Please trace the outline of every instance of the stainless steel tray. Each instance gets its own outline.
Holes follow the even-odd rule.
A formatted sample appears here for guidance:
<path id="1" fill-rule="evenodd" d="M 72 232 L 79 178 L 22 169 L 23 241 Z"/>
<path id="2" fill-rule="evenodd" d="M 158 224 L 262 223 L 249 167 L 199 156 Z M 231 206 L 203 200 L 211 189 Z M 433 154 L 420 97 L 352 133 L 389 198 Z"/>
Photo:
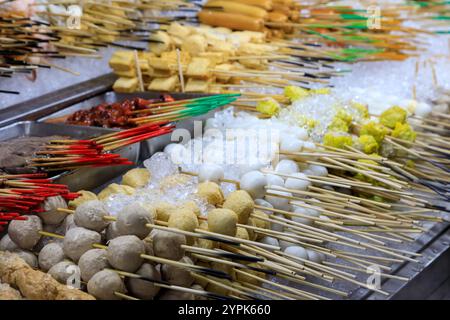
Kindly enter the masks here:
<path id="1" fill-rule="evenodd" d="M 0 128 L 0 141 L 3 141 L 19 137 L 28 136 L 36 136 L 40 137 L 54 135 L 61 135 L 79 139 L 83 139 L 97 136 L 116 131 L 111 129 L 78 126 L 55 124 L 50 124 L 42 122 L 23 121 L 15 124 Z M 59 183 L 63 183 L 69 186 L 70 190 L 75 191 L 82 189 L 91 189 L 103 183 L 112 179 L 128 170 L 134 166 L 115 166 L 104 168 L 84 168 L 71 171 L 60 174 L 54 177 L 55 182 Z M 140 144 L 135 144 L 122 148 L 117 151 L 121 156 L 135 162 L 139 161 Z"/>

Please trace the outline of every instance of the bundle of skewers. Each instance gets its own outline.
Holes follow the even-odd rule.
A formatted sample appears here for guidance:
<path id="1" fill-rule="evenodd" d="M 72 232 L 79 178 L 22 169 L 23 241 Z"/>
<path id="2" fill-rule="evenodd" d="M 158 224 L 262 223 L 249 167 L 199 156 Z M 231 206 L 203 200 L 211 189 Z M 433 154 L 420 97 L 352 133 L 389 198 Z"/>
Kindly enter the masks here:
<path id="1" fill-rule="evenodd" d="M 26 220 L 25 214 L 35 214 L 43 211 L 42 205 L 47 198 L 59 196 L 68 201 L 76 199 L 79 195 L 76 193 L 71 193 L 66 185 L 53 183 L 51 179 L 47 178 L 45 173 L 37 173 L 34 174 L 0 175 L 0 231 L 3 231 L 10 221 L 17 220 Z"/>
<path id="2" fill-rule="evenodd" d="M 56 171 L 74 169 L 84 167 L 99 167 L 121 165 L 130 165 L 134 163 L 125 158 L 121 158 L 119 154 L 110 153 L 110 151 L 172 132 L 174 125 L 170 125 L 166 122 L 159 122 L 140 126 L 139 127 L 104 135 L 99 137 L 87 140 L 53 140 L 40 151 L 36 152 L 37 157 L 30 160 L 29 166 L 36 167 L 50 171 Z"/>

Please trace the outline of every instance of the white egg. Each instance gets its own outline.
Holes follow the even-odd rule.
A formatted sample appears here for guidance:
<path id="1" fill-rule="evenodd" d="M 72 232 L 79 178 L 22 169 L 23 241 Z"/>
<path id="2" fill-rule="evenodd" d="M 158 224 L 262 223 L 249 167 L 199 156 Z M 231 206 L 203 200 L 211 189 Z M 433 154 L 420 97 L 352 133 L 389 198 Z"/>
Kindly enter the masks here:
<path id="1" fill-rule="evenodd" d="M 307 190 L 311 183 L 312 182 L 308 181 L 306 175 L 303 173 L 297 172 L 299 173 L 295 173 L 291 174 L 291 177 L 286 179 L 285 183 L 285 187 L 288 189 L 300 190 L 303 191 Z"/>
<path id="2" fill-rule="evenodd" d="M 264 197 L 266 191 L 265 188 L 267 184 L 267 180 L 264 174 L 259 171 L 250 171 L 243 175 L 240 180 L 240 188 L 246 191 L 254 198 L 260 198 Z"/>
<path id="3" fill-rule="evenodd" d="M 306 251 L 308 256 L 308 260 L 309 260 L 316 263 L 322 263 L 325 259 L 326 258 L 324 254 L 323 253 L 312 250 L 307 249 Z"/>
<path id="4" fill-rule="evenodd" d="M 267 185 L 270 186 L 277 186 L 284 187 L 284 185 L 285 183 L 283 178 L 279 176 L 272 174 L 268 174 L 266 175 Z"/>
<path id="5" fill-rule="evenodd" d="M 276 172 L 284 174 L 290 174 L 298 172 L 299 170 L 298 166 L 296 162 L 292 160 L 284 159 L 285 160 L 281 160 L 277 165 L 275 169 Z"/>
<path id="6" fill-rule="evenodd" d="M 287 247 L 284 251 L 284 253 L 297 257 L 303 259 L 308 260 L 308 256 L 307 252 L 303 247 L 295 245 L 296 246 L 291 246 Z M 303 262 L 296 260 L 298 263 L 303 264 Z"/>
<path id="7" fill-rule="evenodd" d="M 207 163 L 209 164 L 202 164 L 199 169 L 198 178 L 199 182 L 212 181 L 210 182 L 220 183 L 220 180 L 224 178 L 224 171 L 222 166 L 215 164 L 211 164 Z"/>
<path id="8" fill-rule="evenodd" d="M 262 243 L 270 245 L 279 247 L 279 241 L 275 238 L 267 236 L 263 237 L 260 241 Z"/>
<path id="9" fill-rule="evenodd" d="M 295 246 L 296 244 L 296 243 L 285 240 L 279 239 L 280 248 L 283 250 L 291 246 Z M 294 233 L 290 232 L 286 232 L 283 234 L 287 237 L 289 237 L 289 235 L 295 235 Z M 296 239 L 292 237 L 293 240 L 297 240 Z"/>
<path id="10" fill-rule="evenodd" d="M 265 200 L 272 204 L 274 208 L 281 210 L 290 211 L 292 207 L 289 203 L 290 199 L 282 197 L 266 195 Z M 292 193 L 276 190 L 269 190 L 270 193 L 277 195 L 292 197 Z"/>
<path id="11" fill-rule="evenodd" d="M 298 139 L 294 138 L 293 139 L 287 140 L 282 140 L 280 144 L 280 151 L 283 152 L 287 152 L 291 153 L 294 152 L 298 152 L 302 150 L 304 143 L 304 142 Z"/>
<path id="12" fill-rule="evenodd" d="M 328 175 L 328 171 L 326 167 L 319 165 L 310 165 L 308 168 L 314 175 L 324 177 Z"/>

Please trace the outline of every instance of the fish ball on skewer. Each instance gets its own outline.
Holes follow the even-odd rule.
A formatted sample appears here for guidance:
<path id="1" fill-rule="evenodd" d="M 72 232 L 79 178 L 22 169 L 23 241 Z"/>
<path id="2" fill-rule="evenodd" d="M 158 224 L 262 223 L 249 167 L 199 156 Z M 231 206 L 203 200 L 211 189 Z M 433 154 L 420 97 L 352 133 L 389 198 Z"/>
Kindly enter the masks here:
<path id="1" fill-rule="evenodd" d="M 242 176 L 240 180 L 240 186 L 241 190 L 245 190 L 254 198 L 260 198 L 264 197 L 265 193 L 265 187 L 267 184 L 267 180 L 265 176 L 259 171 L 250 171 Z"/>
<path id="2" fill-rule="evenodd" d="M 137 237 L 133 235 L 128 235 L 124 236 L 121 236 L 114 239 L 109 242 L 107 253 L 107 257 L 108 261 L 114 268 L 129 272 L 134 272 L 142 265 L 143 261 L 142 254 L 145 254 L 145 247 L 142 241 Z"/>
<path id="3" fill-rule="evenodd" d="M 266 244 L 279 247 L 279 241 L 275 238 L 268 236 L 263 236 L 265 237 L 261 238 L 260 242 Z"/>
<path id="4" fill-rule="evenodd" d="M 92 200 L 83 203 L 76 208 L 74 215 L 74 221 L 77 226 L 85 228 L 91 230 L 99 232 L 103 231 L 107 227 L 109 222 L 104 219 L 108 214 L 106 207 L 102 201 L 96 200 Z"/>
<path id="5" fill-rule="evenodd" d="M 71 261 L 61 261 L 52 267 L 48 272 L 52 277 L 60 283 L 65 285 L 68 284 L 68 281 L 71 276 L 75 275 L 79 275 L 80 273 L 79 267 Z"/>
<path id="6" fill-rule="evenodd" d="M 211 232 L 222 234 L 235 237 L 237 230 L 238 216 L 234 211 L 227 209 L 212 209 L 208 214 L 208 227 Z"/>
<path id="7" fill-rule="evenodd" d="M 313 175 L 317 176 L 324 177 L 328 175 L 328 171 L 326 167 L 325 166 L 317 165 L 309 165 L 307 169 L 313 173 Z"/>
<path id="8" fill-rule="evenodd" d="M 145 238 L 150 233 L 150 229 L 145 224 L 153 224 L 153 218 L 156 214 L 156 210 L 151 207 L 145 207 L 139 203 L 132 203 L 124 208 L 117 216 L 116 227 L 118 232 L 123 235 L 134 235 L 141 239 Z"/>
<path id="9" fill-rule="evenodd" d="M 125 293 L 125 286 L 120 276 L 115 272 L 111 270 L 102 270 L 94 275 L 89 281 L 87 285 L 88 293 L 101 300 L 119 300 L 120 298 L 116 296 L 115 292 Z"/>
<path id="10" fill-rule="evenodd" d="M 122 185 L 126 185 L 131 187 L 134 188 L 141 188 L 147 185 L 150 180 L 150 171 L 145 168 L 135 168 L 131 170 L 130 170 L 126 173 L 124 175 L 122 179 Z"/>
<path id="11" fill-rule="evenodd" d="M 292 174 L 298 172 L 299 170 L 297 163 L 295 161 L 287 159 L 282 159 L 277 165 L 275 169 L 275 170 L 277 173 L 286 174 Z"/>
<path id="12" fill-rule="evenodd" d="M 153 247 L 154 255 L 158 257 L 179 261 L 184 255 L 185 251 L 181 246 L 187 244 L 186 237 L 183 235 L 172 232 L 165 231 L 161 230 L 153 230 Z"/>
<path id="13" fill-rule="evenodd" d="M 56 209 L 61 208 L 65 209 L 68 207 L 66 201 L 60 196 L 53 196 L 55 197 L 50 197 L 46 199 L 43 205 L 44 212 L 38 213 L 38 215 L 46 225 L 59 225 L 65 218 L 64 214 L 62 214 Z"/>
<path id="14" fill-rule="evenodd" d="M 9 224 L 8 233 L 11 240 L 21 248 L 30 250 L 37 244 L 41 237 L 39 232 L 43 230 L 42 221 L 38 216 L 33 215 L 29 215 L 26 220 L 14 220 Z"/>
<path id="15" fill-rule="evenodd" d="M 12 252 L 20 248 L 19 247 L 19 246 L 12 241 L 8 234 L 5 234 L 0 240 L 0 251 L 8 251 Z"/>
<path id="16" fill-rule="evenodd" d="M 306 251 L 308 256 L 308 260 L 309 260 L 316 263 L 321 263 L 325 260 L 325 256 L 323 253 L 313 250 L 311 250 L 307 249 Z"/>
<path id="17" fill-rule="evenodd" d="M 80 269 L 81 275 L 81 279 L 86 282 L 87 282 L 97 273 L 110 266 L 107 257 L 107 251 L 103 249 L 91 249 L 83 254 L 78 261 L 78 265 Z"/>
<path id="18" fill-rule="evenodd" d="M 281 177 L 277 175 L 271 174 L 267 174 L 266 177 L 267 182 L 267 186 L 277 186 L 284 187 L 285 182 L 282 177 Z"/>
<path id="19" fill-rule="evenodd" d="M 183 286 L 184 287 L 188 287 L 192 285 L 194 281 L 194 279 L 191 274 L 190 270 L 166 264 L 163 264 L 161 268 L 162 279 L 168 282 L 173 285 Z M 194 265 L 193 261 L 188 257 L 186 256 L 179 260 L 179 262 Z"/>
<path id="20" fill-rule="evenodd" d="M 292 193 L 278 190 L 269 190 L 271 194 L 280 195 L 278 196 L 270 195 L 266 195 L 264 199 L 271 203 L 274 208 L 281 210 L 289 211 L 291 210 L 290 199 L 286 198 L 284 198 L 284 196 L 288 197 L 292 197 Z M 283 197 L 278 197 L 281 196 Z"/>
<path id="21" fill-rule="evenodd" d="M 223 204 L 223 209 L 229 209 L 233 211 L 237 214 L 238 218 L 238 222 L 242 224 L 246 224 L 250 215 L 254 209 L 254 202 L 249 193 L 243 190 L 238 190 L 229 194 L 227 198 Z"/>
<path id="22" fill-rule="evenodd" d="M 168 227 L 180 229 L 181 230 L 193 232 L 199 225 L 197 217 L 193 211 L 186 208 L 180 208 L 172 211 L 169 218 L 168 223 Z"/>
<path id="23" fill-rule="evenodd" d="M 132 295 L 137 298 L 145 300 L 150 300 L 154 298 L 160 291 L 160 287 L 156 286 L 150 281 L 134 278 L 129 278 L 126 283 L 129 290 Z M 160 281 L 162 280 L 161 274 L 159 266 L 156 267 L 149 263 L 144 263 L 135 273 L 149 279 Z"/>
<path id="24" fill-rule="evenodd" d="M 76 208 L 83 203 L 87 201 L 96 200 L 98 200 L 97 195 L 92 192 L 84 190 L 81 190 L 77 192 L 80 196 L 73 200 L 69 201 L 68 206 L 71 208 Z"/>
<path id="25" fill-rule="evenodd" d="M 305 174 L 303 173 L 297 172 L 299 173 L 294 173 L 291 175 L 292 177 L 287 178 L 285 182 L 285 188 L 290 189 L 304 191 L 306 191 L 311 184 L 311 183 L 307 178 Z"/>
<path id="26" fill-rule="evenodd" d="M 292 246 L 290 246 L 284 249 L 284 253 L 300 258 L 308 260 L 308 257 L 307 250 L 300 246 L 296 245 Z M 295 260 L 299 263 L 302 264 L 303 264 L 303 262 Z"/>
<path id="27" fill-rule="evenodd" d="M 209 204 L 214 205 L 214 206 L 223 204 L 224 201 L 224 197 L 222 191 L 218 185 L 216 183 L 212 182 L 203 182 L 198 185 L 198 189 L 197 191 L 198 195 L 206 200 Z"/>
<path id="28" fill-rule="evenodd" d="M 18 255 L 21 258 L 31 267 L 35 269 L 39 268 L 38 267 L 38 260 L 35 254 L 29 251 L 21 250 L 17 250 L 13 252 Z"/>
<path id="29" fill-rule="evenodd" d="M 73 261 L 78 262 L 79 258 L 87 251 L 91 249 L 93 245 L 101 242 L 101 235 L 97 232 L 80 227 L 76 227 L 69 230 L 64 237 L 63 246 L 64 251 L 65 255 L 72 259 Z"/>
<path id="30" fill-rule="evenodd" d="M 46 272 L 55 265 L 65 259 L 64 249 L 60 243 L 53 242 L 44 246 L 40 252 L 38 258 L 39 266 L 42 270 Z"/>

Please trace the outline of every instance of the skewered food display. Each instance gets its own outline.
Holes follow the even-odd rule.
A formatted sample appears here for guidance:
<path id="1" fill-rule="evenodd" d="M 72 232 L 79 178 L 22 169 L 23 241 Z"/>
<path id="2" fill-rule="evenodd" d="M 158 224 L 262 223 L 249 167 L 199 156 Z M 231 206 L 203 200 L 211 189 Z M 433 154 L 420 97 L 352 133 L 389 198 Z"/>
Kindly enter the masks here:
<path id="1" fill-rule="evenodd" d="M 379 3 L 379 12 L 359 1 L 209 0 L 201 2 L 159 1 L 26 1 L 0 3 L 0 77 L 11 77 L 16 73 L 32 74 L 41 67 L 63 68 L 45 59 L 72 57 L 94 58 L 103 54 L 114 74 L 74 87 L 75 97 L 47 96 L 35 105 L 32 101 L 18 106 L 18 111 L 36 107 L 19 119 L 44 115 L 48 121 L 75 125 L 59 136 L 37 132 L 38 137 L 22 137 L 0 143 L 0 279 L 0 299 L 91 300 L 317 300 L 391 297 L 408 288 L 404 284 L 427 271 L 416 271 L 434 255 L 443 253 L 449 244 L 439 243 L 440 250 L 432 250 L 433 243 L 446 234 L 449 220 L 449 140 L 450 78 L 446 32 L 448 3 L 414 1 L 403 4 Z M 99 136 L 74 139 L 66 132 L 96 130 L 87 126 L 116 129 Z M 65 8 L 69 4 L 81 5 L 83 14 L 75 20 Z M 129 165 L 121 173 L 102 174 L 115 166 Z M 125 154 L 126 149 L 138 149 L 132 163 Z M 125 147 L 160 136 L 139 148 Z M 189 98 L 178 100 L 173 92 L 185 92 Z M 79 28 L 68 28 L 68 23 L 79 23 Z M 87 101 L 108 101 L 94 106 Z M 108 77 L 109 84 L 97 83 Z M 51 119 L 58 114 L 76 113 Z"/>

